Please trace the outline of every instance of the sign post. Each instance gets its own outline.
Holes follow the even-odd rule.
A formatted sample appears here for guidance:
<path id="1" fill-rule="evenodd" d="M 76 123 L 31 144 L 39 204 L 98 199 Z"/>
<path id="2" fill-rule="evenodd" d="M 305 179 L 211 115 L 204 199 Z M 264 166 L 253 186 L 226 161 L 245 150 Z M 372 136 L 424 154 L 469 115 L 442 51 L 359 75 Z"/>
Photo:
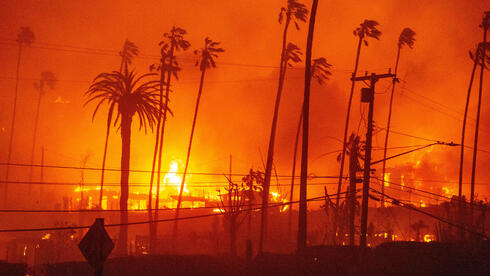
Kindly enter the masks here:
<path id="1" fill-rule="evenodd" d="M 104 218 L 96 218 L 94 224 L 92 225 L 79 244 L 79 248 L 81 252 L 94 270 L 94 276 L 102 276 L 103 269 L 103 265 L 105 261 L 110 254 L 114 247 L 114 243 L 109 236 L 104 227 Z"/>

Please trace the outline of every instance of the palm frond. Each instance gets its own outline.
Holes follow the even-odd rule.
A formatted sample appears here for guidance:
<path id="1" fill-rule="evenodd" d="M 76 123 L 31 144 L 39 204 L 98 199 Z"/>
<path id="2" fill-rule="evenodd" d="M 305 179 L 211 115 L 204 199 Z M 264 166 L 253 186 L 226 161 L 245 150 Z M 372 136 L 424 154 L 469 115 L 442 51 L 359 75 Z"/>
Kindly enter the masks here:
<path id="1" fill-rule="evenodd" d="M 412 29 L 408 28 L 404 28 L 401 33 L 399 37 L 398 43 L 398 47 L 400 47 L 400 49 L 403 45 L 407 45 L 410 48 L 412 48 L 414 44 L 415 40 L 415 37 L 414 37 L 416 34 Z"/>
<path id="2" fill-rule="evenodd" d="M 88 98 L 85 104 L 92 102 L 97 102 L 93 115 L 94 116 L 102 105 L 107 103 L 109 107 L 109 120 L 112 120 L 114 111 L 117 110 L 114 121 L 114 126 L 118 125 L 120 117 L 123 115 L 131 117 L 137 115 L 141 129 L 147 130 L 147 128 L 153 129 L 160 114 L 160 104 L 158 99 L 159 95 L 158 90 L 160 82 L 153 77 L 158 76 L 154 73 L 149 73 L 138 76 L 134 71 L 130 72 L 122 72 L 114 71 L 110 73 L 102 73 L 98 75 L 85 93 Z M 170 110 L 165 105 L 165 109 Z M 108 120 L 108 124 L 112 123 Z"/>
<path id="3" fill-rule="evenodd" d="M 331 73 L 329 69 L 333 66 L 327 62 L 326 58 L 322 57 L 313 60 L 312 68 L 311 70 L 312 74 L 312 78 L 313 78 L 317 80 L 319 84 L 323 84 L 325 80 L 328 80 Z"/>
<path id="4" fill-rule="evenodd" d="M 21 27 L 21 29 L 17 37 L 17 42 L 21 44 L 25 44 L 26 46 L 30 46 L 34 41 L 35 40 L 35 36 L 30 27 Z"/>

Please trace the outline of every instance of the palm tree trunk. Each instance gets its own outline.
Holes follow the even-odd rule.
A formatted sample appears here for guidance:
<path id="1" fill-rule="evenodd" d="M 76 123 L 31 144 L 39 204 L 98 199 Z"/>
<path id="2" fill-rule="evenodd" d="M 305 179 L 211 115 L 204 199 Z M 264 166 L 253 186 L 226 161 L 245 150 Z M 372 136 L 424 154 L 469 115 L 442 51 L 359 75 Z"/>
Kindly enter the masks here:
<path id="1" fill-rule="evenodd" d="M 384 178 L 386 167 L 386 163 L 387 151 L 389 135 L 390 127 L 391 123 L 392 107 L 395 89 L 395 88 L 397 81 L 396 77 L 399 60 L 401 50 L 401 46 L 398 46 L 398 48 L 394 71 L 395 77 L 393 80 L 392 89 L 390 97 L 389 111 L 388 116 L 387 126 L 386 130 L 385 139 L 384 149 L 383 153 L 382 176 L 383 179 L 381 191 L 382 192 L 381 197 L 381 207 L 385 207 L 384 194 L 384 189 L 385 185 Z"/>
<path id="2" fill-rule="evenodd" d="M 470 203 L 470 214 L 471 224 L 473 228 L 473 211 L 474 195 L 476 171 L 477 156 L 478 146 L 478 140 L 480 117 L 482 96 L 483 80 L 485 66 L 486 52 L 487 32 L 487 28 L 484 27 L 483 42 L 481 52 L 481 67 L 479 85 L 479 91 L 477 112 L 475 133 L 474 138 L 473 154 L 472 167 L 471 184 Z"/>
<path id="3" fill-rule="evenodd" d="M 350 94 L 347 109 L 346 121 L 345 124 L 343 142 L 343 147 L 341 155 L 340 168 L 338 184 L 336 200 L 336 204 L 334 224 L 333 226 L 334 230 L 333 240 L 334 244 L 336 243 L 335 234 L 337 227 L 337 219 L 338 215 L 337 211 L 339 206 L 341 189 L 343 178 L 344 161 L 345 161 L 346 146 L 348 130 L 349 125 L 350 113 L 355 84 L 355 81 L 352 80 Z M 362 42 L 363 37 L 360 35 L 359 39 L 356 56 L 354 71 L 352 74 L 352 78 L 356 76 L 359 62 L 360 53 Z"/>
<path id="4" fill-rule="evenodd" d="M 298 125 L 295 140 L 293 158 L 292 175 L 291 179 L 290 196 L 290 202 L 293 202 L 294 187 L 295 181 L 296 164 L 297 158 L 297 151 L 299 142 L 299 138 L 303 117 L 303 106 L 302 104 Z M 289 236 L 291 236 L 292 228 L 293 204 L 290 204 L 289 209 L 289 213 L 288 230 Z"/>
<path id="5" fill-rule="evenodd" d="M 462 132 L 460 147 L 460 157 L 459 172 L 458 191 L 459 205 L 458 203 L 459 219 L 461 223 L 463 221 L 462 204 L 462 181 L 463 177 L 464 157 L 465 137 L 466 125 L 468 113 L 470 99 L 472 86 L 473 85 L 474 77 L 478 63 L 478 59 L 480 51 L 480 48 L 478 47 L 475 54 L 475 58 L 471 74 L 470 81 L 467 93 L 465 108 L 464 115 L 463 119 Z M 460 231 L 460 238 L 464 240 L 464 231 Z"/>
<path id="6" fill-rule="evenodd" d="M 161 72 L 160 87 L 160 100 L 159 98 L 160 106 L 160 112 L 158 116 L 157 122 L 155 147 L 154 148 L 152 167 L 150 179 L 150 183 L 148 201 L 148 217 L 150 222 L 149 225 L 149 230 L 150 238 L 149 247 L 150 253 L 154 253 L 155 248 L 154 248 L 156 240 L 156 234 L 155 227 L 153 221 L 152 207 L 152 203 L 153 185 L 155 173 L 155 168 L 157 160 L 157 156 L 159 145 L 159 140 L 160 132 L 162 115 L 163 89 L 163 72 Z M 157 186 L 159 185 L 157 182 Z"/>
<path id="7" fill-rule="evenodd" d="M 271 175 L 273 160 L 275 140 L 278 116 L 279 106 L 281 97 L 285 74 L 286 69 L 285 54 L 286 48 L 287 32 L 290 21 L 289 17 L 285 23 L 283 34 L 282 48 L 280 66 L 278 89 L 277 91 L 274 110 L 269 143 L 268 149 L 267 160 L 265 168 L 264 179 L 264 184 L 262 204 L 261 220 L 261 224 L 259 240 L 258 252 L 262 253 L 263 248 L 263 244 L 266 237 L 267 227 L 267 208 L 269 197 Z"/>
<path id="8" fill-rule="evenodd" d="M 174 57 L 174 45 L 173 42 L 171 48 L 169 52 L 170 57 L 169 60 L 169 69 L 167 73 L 166 87 L 165 98 L 165 104 L 163 107 L 163 120 L 161 123 L 161 131 L 160 136 L 158 158 L 157 179 L 157 183 L 155 208 L 155 212 L 154 219 L 158 220 L 159 205 L 160 187 L 161 172 L 162 156 L 163 143 L 165 127 L 167 119 L 167 113 L 168 109 L 167 109 L 169 101 L 170 88 L 171 76 L 172 74 L 171 69 Z M 158 231 L 157 227 L 158 227 L 157 223 L 154 223 L 154 233 L 156 236 Z M 162 67 L 162 77 L 165 71 Z M 162 59 L 162 64 L 164 61 Z"/>
<path id="9" fill-rule="evenodd" d="M 120 223 L 122 224 L 120 227 L 120 233 L 118 242 L 119 244 L 119 251 L 118 249 L 120 255 L 127 255 L 128 229 L 128 211 L 128 203 L 129 191 L 128 184 L 129 180 L 130 158 L 131 132 L 131 126 L 132 118 L 127 114 L 122 114 L 121 125 L 122 148 L 121 161 L 121 180 L 120 184 L 121 186 L 120 209 Z"/>
<path id="10" fill-rule="evenodd" d="M 33 133 L 33 141 L 31 150 L 31 154 L 30 163 L 34 165 L 34 158 L 36 141 L 38 124 L 39 120 L 40 106 L 42 97 L 41 92 L 41 88 L 40 88 L 36 111 L 35 119 L 34 121 L 35 123 Z M 33 166 L 30 167 L 29 180 L 29 186 L 28 193 L 29 197 L 31 196 L 32 188 L 32 183 L 33 170 Z"/>
<path id="11" fill-rule="evenodd" d="M 15 126 L 16 113 L 17 105 L 18 92 L 19 78 L 20 67 L 22 48 L 22 44 L 20 41 L 19 46 L 19 48 L 17 64 L 16 71 L 16 82 L 15 87 L 14 102 L 12 119 L 10 131 L 9 143 L 9 147 L 7 159 L 7 165 L 5 177 L 4 193 L 3 198 L 3 206 L 4 208 L 8 206 L 8 196 L 9 166 L 11 159 L 12 148 Z"/>
<path id="12" fill-rule="evenodd" d="M 189 143 L 187 153 L 185 165 L 181 183 L 180 188 L 178 200 L 176 208 L 175 219 L 173 230 L 173 238 L 174 246 L 177 241 L 178 227 L 178 221 L 181 204 L 185 181 L 189 162 L 192 144 L 195 128 L 200 100 L 202 93 L 206 69 L 202 70 L 199 88 L 194 114 Z"/>
<path id="13" fill-rule="evenodd" d="M 100 192 L 99 197 L 99 207 L 102 211 L 102 209 L 103 190 L 105 171 L 106 161 L 108 145 L 108 142 L 110 134 L 111 120 L 112 116 L 112 112 L 110 112 L 108 116 L 108 119 L 106 129 L 106 135 L 104 149 L 102 165 L 101 176 Z"/>
<path id="14" fill-rule="evenodd" d="M 312 48 L 315 22 L 318 0 L 314 0 L 312 4 L 307 41 L 306 55 L 305 64 L 306 62 L 305 71 L 305 83 L 303 107 L 303 122 L 302 153 L 301 164 L 300 187 L 299 217 L 298 222 L 298 234 L 297 245 L 298 251 L 305 249 L 307 245 L 307 186 L 308 164 L 308 158 L 309 114 L 310 96 L 311 74 L 311 64 Z"/>

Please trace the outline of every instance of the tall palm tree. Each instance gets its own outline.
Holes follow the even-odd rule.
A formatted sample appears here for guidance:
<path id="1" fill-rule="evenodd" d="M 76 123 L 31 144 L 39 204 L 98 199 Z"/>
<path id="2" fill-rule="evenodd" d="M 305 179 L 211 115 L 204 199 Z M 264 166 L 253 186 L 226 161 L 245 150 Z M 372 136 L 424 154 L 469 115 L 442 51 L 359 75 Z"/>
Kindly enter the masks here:
<path id="1" fill-rule="evenodd" d="M 488 69 L 488 66 L 485 64 L 490 64 L 490 61 L 487 56 L 486 63 L 482 65 L 480 60 L 481 50 L 483 46 L 483 43 L 480 43 L 477 47 L 474 53 L 470 50 L 469 53 L 470 58 L 473 62 L 473 66 L 468 87 L 464 114 L 463 118 L 462 133 L 460 147 L 460 161 L 459 168 L 458 191 L 458 196 L 459 200 L 458 209 L 458 213 L 460 222 L 464 222 L 463 204 L 462 185 L 463 173 L 464 161 L 465 135 L 467 119 L 469 107 L 470 98 L 475 74 L 477 66 L 481 65 Z M 461 230 L 459 231 L 460 239 L 463 240 L 464 238 L 465 232 Z"/>
<path id="2" fill-rule="evenodd" d="M 264 208 L 268 205 L 270 184 L 273 162 L 275 139 L 277 124 L 279 107 L 287 64 L 286 55 L 290 44 L 287 44 L 287 35 L 290 24 L 293 22 L 297 30 L 299 30 L 299 26 L 298 22 L 305 22 L 308 15 L 308 10 L 305 5 L 296 0 L 287 0 L 287 7 L 282 7 L 279 14 L 279 22 L 281 25 L 284 20 L 283 38 L 282 43 L 279 76 L 279 80 L 275 103 L 271 129 L 265 170 L 264 187 L 263 193 L 261 225 L 259 243 L 259 252 L 262 252 L 263 246 L 263 241 L 264 241 L 267 229 L 267 210 Z"/>
<path id="3" fill-rule="evenodd" d="M 16 78 L 15 87 L 14 102 L 10 132 L 9 142 L 9 146 L 7 160 L 7 165 L 5 177 L 4 193 L 3 197 L 3 201 L 4 207 L 8 206 L 8 191 L 9 169 L 9 164 L 11 160 L 12 148 L 15 126 L 16 115 L 18 92 L 19 78 L 20 66 L 21 62 L 22 50 L 23 46 L 30 46 L 34 42 L 35 38 L 34 34 L 29 27 L 22 27 L 17 37 L 18 49 L 18 53 L 16 71 Z"/>
<path id="4" fill-rule="evenodd" d="M 46 88 L 53 89 L 56 83 L 56 79 L 53 73 L 49 71 L 45 71 L 41 73 L 41 77 L 39 81 L 34 83 L 34 87 L 38 92 L 38 99 L 35 118 L 34 123 L 35 123 L 33 133 L 33 140 L 31 152 L 31 159 L 30 163 L 33 164 L 34 162 L 34 157 L 36 142 L 39 117 L 41 101 L 46 92 Z M 29 182 L 31 182 L 33 173 L 33 167 L 30 167 Z M 31 192 L 31 185 L 29 185 L 29 195 Z"/>
<path id="5" fill-rule="evenodd" d="M 482 46 L 480 51 L 481 67 L 479 83 L 479 88 L 478 101 L 476 121 L 476 126 L 475 130 L 473 151 L 472 168 L 470 194 L 470 212 L 471 224 L 473 227 L 473 211 L 474 195 L 476 171 L 477 156 L 478 146 L 478 140 L 480 119 L 481 105 L 482 98 L 483 80 L 485 65 L 486 61 L 487 37 L 487 33 L 490 26 L 490 11 L 486 11 L 484 15 L 482 23 L 480 26 L 483 30 L 483 39 Z"/>
<path id="6" fill-rule="evenodd" d="M 318 84 L 323 85 L 326 79 L 327 81 L 331 74 L 330 69 L 332 65 L 327 62 L 326 58 L 320 57 L 321 58 L 314 59 L 311 68 L 312 78 L 317 80 Z M 294 193 L 295 177 L 297 156 L 297 152 L 299 141 L 299 137 L 302 123 L 303 113 L 303 106 L 301 109 L 295 139 L 293 155 L 292 175 L 291 180 L 290 195 L 290 202 L 293 202 Z M 289 217 L 288 228 L 289 236 L 291 233 L 292 219 L 292 215 L 293 205 L 290 205 L 289 210 Z"/>
<path id="7" fill-rule="evenodd" d="M 309 121 L 310 90 L 312 74 L 312 66 L 311 61 L 315 20 L 318 3 L 318 0 L 313 0 L 310 17 L 309 27 L 307 39 L 307 43 L 305 63 L 305 83 L 303 105 L 303 123 L 302 150 L 300 184 L 298 229 L 297 250 L 299 251 L 306 248 L 307 242 L 307 186 L 308 164 Z"/>
<path id="8" fill-rule="evenodd" d="M 385 138 L 385 142 L 383 154 L 383 158 L 382 171 L 383 181 L 381 191 L 382 191 L 381 200 L 381 206 L 384 207 L 384 185 L 385 187 L 384 178 L 386 166 L 386 161 L 388 142 L 390 128 L 392 111 L 392 107 L 395 89 L 396 84 L 399 80 L 395 77 L 392 84 L 392 89 L 390 99 L 389 110 Z M 394 71 L 396 77 L 398 67 L 401 49 L 405 45 L 412 49 L 415 41 L 414 37 L 416 33 L 412 29 L 408 28 L 404 28 L 401 33 L 398 40 L 397 49 L 397 54 Z"/>
<path id="9" fill-rule="evenodd" d="M 122 73 L 124 68 L 126 73 L 128 70 L 128 65 L 132 65 L 132 59 L 139 54 L 139 50 L 137 46 L 132 42 L 126 39 L 124 43 L 122 51 L 118 54 L 121 56 L 121 62 L 119 72 Z M 112 113 L 112 109 L 108 114 L 106 128 L 106 134 L 104 148 L 102 164 L 101 177 L 100 189 L 99 200 L 99 208 L 102 209 L 103 190 L 104 182 L 105 171 L 107 152 L 109 138 L 113 112 Z"/>
<path id="10" fill-rule="evenodd" d="M 190 43 L 184 39 L 184 35 L 187 33 L 185 29 L 173 26 L 169 33 L 164 33 L 164 39 L 158 44 L 161 48 L 161 61 L 157 69 L 160 69 L 160 99 L 159 97 L 161 114 L 158 118 L 156 139 L 155 144 L 149 193 L 148 206 L 148 213 L 150 221 L 154 220 L 158 220 L 161 168 L 164 131 L 167 118 L 167 113 L 163 106 L 168 106 L 168 105 L 172 74 L 177 80 L 178 78 L 177 72 L 181 70 L 178 63 L 175 59 L 175 51 L 185 51 L 190 47 Z M 153 253 L 155 249 L 157 230 L 157 223 L 150 223 L 150 252 Z M 158 158 L 157 181 L 155 208 L 155 216 L 152 215 L 152 194 L 155 170 L 155 166 Z M 165 97 L 163 95 L 163 86 L 166 85 L 165 93 Z M 165 79 L 165 74 L 167 74 Z M 165 104 L 163 101 L 165 99 Z"/>
<path id="11" fill-rule="evenodd" d="M 122 141 L 121 164 L 121 178 L 120 183 L 121 187 L 120 206 L 120 235 L 118 241 L 118 252 L 123 255 L 127 254 L 128 224 L 128 217 L 127 208 L 129 192 L 128 184 L 130 164 L 131 128 L 133 116 L 137 115 L 140 124 L 139 129 L 144 128 L 145 133 L 149 127 L 152 131 L 160 113 L 158 97 L 158 93 L 159 81 L 151 78 L 157 74 L 146 74 L 139 76 L 133 71 L 124 70 L 123 73 L 116 71 L 109 73 L 100 73 L 94 80 L 85 94 L 89 98 L 85 104 L 96 101 L 98 102 L 94 111 L 94 115 L 103 103 L 107 103 L 109 107 L 108 113 L 116 112 L 113 126 L 120 128 Z"/>
<path id="12" fill-rule="evenodd" d="M 184 187 L 190 156 L 193 138 L 196 124 L 201 95 L 202 95 L 205 74 L 207 69 L 213 68 L 217 67 L 214 59 L 218 57 L 218 54 L 224 52 L 224 49 L 219 47 L 220 42 L 216 42 L 206 37 L 204 41 L 204 47 L 199 50 L 195 50 L 194 53 L 198 58 L 195 66 L 199 66 L 201 73 L 200 83 L 196 102 L 190 136 L 185 165 L 181 183 L 180 188 L 175 217 L 177 219 L 179 215 Z M 174 242 L 176 242 L 176 239 L 178 231 L 178 220 L 175 220 L 174 224 L 173 233 Z"/>
<path id="13" fill-rule="evenodd" d="M 381 33 L 377 28 L 379 24 L 377 21 L 365 19 L 363 23 L 353 31 L 354 36 L 358 36 L 358 42 L 354 70 L 351 77 L 355 77 L 357 73 L 360 55 L 361 47 L 364 42 L 364 46 L 368 46 L 367 38 L 373 38 L 379 40 Z M 355 80 L 352 80 L 351 87 L 347 109 L 346 121 L 345 124 L 343 142 L 343 147 L 340 159 L 340 169 L 338 183 L 336 202 L 337 210 L 339 205 L 340 195 L 343 178 L 343 173 L 346 147 L 351 107 L 355 84 Z"/>

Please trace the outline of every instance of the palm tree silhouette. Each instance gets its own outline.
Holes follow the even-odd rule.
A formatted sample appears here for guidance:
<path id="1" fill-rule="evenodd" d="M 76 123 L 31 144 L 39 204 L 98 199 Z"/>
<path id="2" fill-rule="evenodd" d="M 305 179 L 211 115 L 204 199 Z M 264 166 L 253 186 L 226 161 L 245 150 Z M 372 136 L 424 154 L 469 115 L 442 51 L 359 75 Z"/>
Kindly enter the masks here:
<path id="1" fill-rule="evenodd" d="M 167 113 L 163 106 L 168 106 L 168 105 L 172 74 L 177 80 L 178 78 L 177 72 L 181 70 L 178 63 L 175 59 L 174 51 L 185 51 L 190 47 L 190 43 L 184 39 L 184 35 L 187 33 L 185 29 L 173 26 L 169 33 L 164 33 L 164 39 L 158 44 L 161 48 L 161 59 L 160 63 L 155 69 L 160 70 L 160 99 L 159 97 L 161 114 L 158 118 L 156 139 L 155 143 L 150 184 L 148 204 L 148 213 L 150 221 L 158 219 L 161 171 L 162 155 L 164 133 L 167 117 Z M 157 223 L 150 223 L 150 252 L 154 253 L 157 231 Z M 152 215 L 152 194 L 155 170 L 157 159 L 158 160 L 156 198 L 155 203 L 155 216 Z M 166 85 L 165 97 L 163 95 L 163 86 Z M 164 97 L 165 99 L 165 104 L 163 102 Z M 165 79 L 165 73 L 167 74 Z"/>
<path id="2" fill-rule="evenodd" d="M 152 131 L 156 124 L 160 111 L 159 107 L 158 94 L 159 81 L 151 78 L 157 75 L 150 73 L 139 76 L 133 71 L 124 70 L 123 73 L 116 71 L 109 73 L 100 73 L 94 80 L 85 94 L 89 98 L 86 103 L 97 102 L 94 112 L 94 117 L 100 106 L 106 103 L 109 105 L 109 114 L 117 112 L 112 126 L 118 126 L 121 132 L 122 143 L 121 164 L 121 171 L 120 222 L 121 224 L 118 245 L 119 253 L 123 255 L 127 254 L 128 222 L 128 217 L 127 208 L 129 192 L 128 186 L 130 163 L 131 129 L 133 116 L 137 115 L 140 124 L 139 129 L 144 128 L 145 133 L 149 127 Z"/>
<path id="3" fill-rule="evenodd" d="M 464 158 L 465 138 L 466 126 L 468 114 L 470 98 L 476 69 L 478 65 L 482 66 L 480 57 L 482 48 L 485 46 L 481 42 L 473 53 L 470 49 L 469 54 L 470 58 L 473 62 L 473 67 L 471 73 L 470 80 L 468 88 L 467 93 L 465 108 L 463 119 L 461 140 L 460 147 L 460 156 L 458 190 L 458 196 L 460 200 L 460 203 L 458 207 L 460 209 L 460 213 L 459 213 L 461 221 L 463 220 L 462 205 L 463 200 L 462 189 L 463 170 L 464 164 Z M 483 65 L 488 71 L 488 64 L 490 64 L 490 60 L 487 56 Z M 464 238 L 464 231 L 460 231 L 461 238 Z"/>
<path id="4" fill-rule="evenodd" d="M 487 33 L 490 26 L 490 11 L 486 11 L 484 15 L 482 22 L 480 26 L 483 30 L 483 39 L 482 46 L 480 50 L 481 67 L 479 83 L 478 104 L 477 108 L 476 125 L 474 137 L 473 153 L 472 164 L 472 168 L 470 194 L 470 213 L 471 223 L 473 227 L 473 210 L 475 178 L 476 178 L 476 165 L 477 161 L 478 141 L 479 131 L 480 117 L 482 97 L 483 82 L 483 78 L 484 74 L 486 61 L 487 37 Z"/>
<path id="5" fill-rule="evenodd" d="M 214 59 L 218 57 L 218 54 L 224 52 L 224 49 L 219 47 L 220 42 L 216 42 L 206 37 L 204 41 L 204 47 L 199 50 L 195 50 L 194 53 L 198 58 L 196 62 L 196 66 L 199 66 L 201 73 L 200 83 L 196 102 L 194 114 L 190 136 L 186 159 L 182 180 L 180 187 L 179 195 L 176 210 L 175 218 L 177 219 L 179 215 L 184 187 L 190 156 L 192 144 L 197 118 L 198 111 L 203 88 L 205 74 L 207 69 L 213 68 L 217 67 Z M 175 243 L 178 232 L 178 220 L 175 220 L 174 224 L 173 233 L 173 239 Z"/>
<path id="6" fill-rule="evenodd" d="M 321 58 L 314 59 L 312 63 L 311 71 L 313 79 L 317 80 L 319 85 L 323 85 L 326 80 L 328 80 L 331 74 L 330 69 L 332 65 L 327 62 L 326 58 L 320 57 Z M 291 183 L 290 192 L 290 202 L 293 202 L 295 179 L 296 166 L 297 156 L 297 152 L 299 141 L 299 137 L 302 123 L 303 115 L 303 108 L 301 108 L 295 139 L 293 154 L 293 159 Z M 288 229 L 289 235 L 291 235 L 292 215 L 293 205 L 290 205 L 289 210 L 289 216 Z"/>
<path id="7" fill-rule="evenodd" d="M 385 142 L 383 154 L 383 158 L 382 171 L 383 181 L 381 191 L 382 191 L 381 198 L 381 206 L 383 207 L 385 206 L 384 201 L 384 185 L 385 187 L 384 178 L 386 166 L 386 161 L 388 142 L 391 120 L 393 99 L 395 90 L 396 83 L 399 81 L 397 78 L 393 78 L 392 89 L 390 99 L 389 110 L 385 138 Z M 412 49 L 415 41 L 414 37 L 416 33 L 412 29 L 408 28 L 404 28 L 400 34 L 397 46 L 397 54 L 394 71 L 396 77 L 397 72 L 400 55 L 401 49 L 405 45 Z"/>
<path id="8" fill-rule="evenodd" d="M 363 23 L 353 31 L 353 34 L 359 38 L 357 48 L 354 70 L 352 74 L 352 78 L 356 76 L 358 68 L 360 53 L 362 44 L 368 46 L 367 38 L 373 38 L 379 40 L 379 35 L 380 37 L 381 33 L 376 27 L 380 24 L 377 21 L 365 19 Z M 346 120 L 345 124 L 343 142 L 343 147 L 340 160 L 340 168 L 338 184 L 336 202 L 337 208 L 339 203 L 340 197 L 341 188 L 343 177 L 343 172 L 348 131 L 350 114 L 351 107 L 353 94 L 355 85 L 355 81 L 352 81 L 347 110 Z"/>
<path id="9" fill-rule="evenodd" d="M 131 65 L 133 57 L 137 56 L 139 53 L 138 47 L 132 42 L 126 39 L 123 46 L 123 50 L 119 54 L 121 57 L 121 63 L 119 71 L 121 73 L 123 72 L 123 68 L 127 73 L 128 69 L 128 65 Z M 106 134 L 104 148 L 102 164 L 101 177 L 100 191 L 99 198 L 99 208 L 102 209 L 103 190 L 104 182 L 105 170 L 107 153 L 108 143 L 110 134 L 111 122 L 112 124 L 113 109 L 108 114 L 106 128 Z"/>
<path id="10" fill-rule="evenodd" d="M 285 74 L 288 62 L 287 56 L 293 49 L 289 47 L 295 44 L 291 43 L 287 44 L 287 33 L 291 22 L 293 22 L 297 30 L 299 30 L 299 21 L 304 22 L 306 21 L 308 14 L 308 10 L 304 4 L 300 3 L 296 0 L 287 0 L 287 7 L 282 7 L 279 14 L 279 21 L 280 25 L 284 21 L 283 37 L 282 44 L 278 86 L 275 103 L 271 129 L 266 164 L 265 168 L 264 185 L 262 207 L 263 207 L 262 212 L 259 245 L 259 252 L 262 252 L 263 246 L 263 241 L 264 241 L 267 229 L 267 213 L 265 208 L 268 204 L 270 187 L 271 174 L 273 162 L 275 139 L 280 101 L 281 97 Z"/>
<path id="11" fill-rule="evenodd" d="M 35 121 L 34 119 L 35 126 L 34 124 L 33 138 L 30 163 L 33 164 L 34 162 L 34 156 L 36 143 L 38 123 L 39 121 L 39 115 L 40 111 L 41 101 L 46 92 L 46 88 L 54 89 L 56 83 L 56 79 L 53 73 L 49 71 L 45 71 L 41 73 L 41 77 L 39 81 L 33 83 L 34 87 L 38 92 L 38 100 L 36 110 Z M 30 167 L 29 182 L 32 182 L 33 171 L 33 167 Z M 29 188 L 29 196 L 31 193 L 32 187 L 30 183 Z"/>
<path id="12" fill-rule="evenodd" d="M 305 65 L 305 76 L 304 95 L 302 107 L 303 107 L 302 144 L 301 169 L 300 176 L 299 206 L 298 225 L 297 251 L 300 251 L 306 248 L 307 240 L 307 188 L 308 166 L 308 158 L 309 126 L 310 91 L 312 74 L 312 48 L 313 44 L 314 28 L 318 3 L 318 0 L 313 0 L 310 16 L 306 50 Z M 325 189 L 325 195 L 326 193 L 326 187 Z"/>
<path id="13" fill-rule="evenodd" d="M 5 177 L 5 180 L 3 200 L 4 207 L 8 206 L 8 191 L 9 169 L 9 164 L 11 160 L 12 148 L 15 126 L 16 114 L 18 93 L 19 77 L 20 68 L 22 52 L 22 46 L 30 46 L 34 42 L 35 38 L 34 34 L 29 27 L 22 27 L 18 34 L 17 41 L 19 49 L 18 52 L 16 71 L 15 91 L 14 98 L 14 104 L 12 114 L 12 119 L 10 131 L 9 143 L 9 147 L 7 159 L 7 165 Z"/>

